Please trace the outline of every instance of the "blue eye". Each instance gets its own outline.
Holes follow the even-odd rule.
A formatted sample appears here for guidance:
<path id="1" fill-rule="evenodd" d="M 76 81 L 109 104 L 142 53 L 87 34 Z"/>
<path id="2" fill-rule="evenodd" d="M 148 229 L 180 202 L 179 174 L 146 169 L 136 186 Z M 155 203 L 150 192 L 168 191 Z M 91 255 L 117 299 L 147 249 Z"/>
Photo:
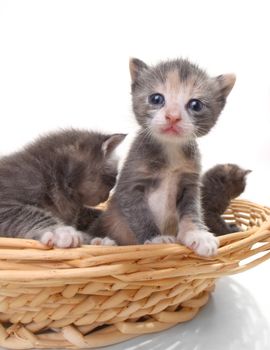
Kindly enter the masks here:
<path id="1" fill-rule="evenodd" d="M 154 105 L 163 106 L 165 102 L 165 98 L 162 94 L 156 93 L 151 95 L 150 95 L 148 99 L 150 104 Z"/>
<path id="2" fill-rule="evenodd" d="M 200 100 L 196 99 L 192 99 L 188 102 L 187 107 L 187 108 L 191 110 L 192 111 L 196 112 L 200 112 L 203 109 L 204 105 Z"/>

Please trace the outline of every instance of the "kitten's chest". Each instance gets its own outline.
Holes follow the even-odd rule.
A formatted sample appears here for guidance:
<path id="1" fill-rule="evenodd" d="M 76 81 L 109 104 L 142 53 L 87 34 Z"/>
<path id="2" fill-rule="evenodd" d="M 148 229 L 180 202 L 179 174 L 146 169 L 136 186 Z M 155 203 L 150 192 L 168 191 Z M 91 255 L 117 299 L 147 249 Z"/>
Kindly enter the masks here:
<path id="1" fill-rule="evenodd" d="M 178 192 L 179 183 L 181 179 L 181 174 L 174 172 L 170 173 L 165 173 L 159 180 L 158 187 L 149 191 L 147 200 L 150 209 L 155 218 L 157 224 L 161 231 L 163 231 L 166 225 L 166 221 L 170 217 L 174 217 L 176 213 L 176 200 Z"/>
<path id="2" fill-rule="evenodd" d="M 158 177 L 157 185 L 148 191 L 147 196 L 147 201 L 150 209 L 153 215 L 154 215 L 155 221 L 162 233 L 168 233 L 168 227 L 177 226 L 178 220 L 177 210 L 176 205 L 178 194 L 180 190 L 180 186 L 182 174 L 188 171 L 188 166 L 186 161 L 182 154 L 177 153 L 173 154 L 171 152 L 168 162 L 167 167 L 161 171 Z"/>

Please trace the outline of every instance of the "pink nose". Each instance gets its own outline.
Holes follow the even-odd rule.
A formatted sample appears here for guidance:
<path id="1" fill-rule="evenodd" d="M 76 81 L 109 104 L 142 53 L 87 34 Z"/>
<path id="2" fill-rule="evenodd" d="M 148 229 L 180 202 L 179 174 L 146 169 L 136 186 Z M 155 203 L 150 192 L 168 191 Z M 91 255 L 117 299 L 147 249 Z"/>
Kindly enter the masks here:
<path id="1" fill-rule="evenodd" d="M 182 119 L 180 116 L 170 115 L 166 115 L 166 117 L 165 117 L 167 121 L 168 122 L 172 124 L 176 124 L 178 122 Z"/>

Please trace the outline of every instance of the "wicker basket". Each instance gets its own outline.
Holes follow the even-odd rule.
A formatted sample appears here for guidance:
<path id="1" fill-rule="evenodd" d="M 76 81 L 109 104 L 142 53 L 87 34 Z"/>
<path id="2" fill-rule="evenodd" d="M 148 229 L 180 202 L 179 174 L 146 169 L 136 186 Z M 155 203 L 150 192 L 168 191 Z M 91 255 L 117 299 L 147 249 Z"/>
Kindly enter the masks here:
<path id="1" fill-rule="evenodd" d="M 233 274 L 246 270 L 270 258 L 270 209 L 244 200 L 238 200 L 233 202 L 225 215 L 226 220 L 242 225 L 244 231 L 220 237 L 220 246 L 218 256 L 206 259 L 197 256 L 187 248 L 175 244 L 114 247 L 84 246 L 80 248 L 65 250 L 57 249 L 47 250 L 36 241 L 0 238 L 0 345 L 6 348 L 18 349 L 41 348 L 94 348 L 116 343 L 147 333 L 157 332 L 173 326 L 178 323 L 192 319 L 207 302 L 217 277 Z"/>

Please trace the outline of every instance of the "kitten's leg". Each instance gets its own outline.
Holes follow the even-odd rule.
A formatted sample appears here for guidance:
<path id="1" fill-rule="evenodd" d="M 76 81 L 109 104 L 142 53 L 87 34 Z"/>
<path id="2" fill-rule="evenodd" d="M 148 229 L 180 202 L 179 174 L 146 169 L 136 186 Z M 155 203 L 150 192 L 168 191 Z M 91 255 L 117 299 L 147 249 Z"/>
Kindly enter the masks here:
<path id="1" fill-rule="evenodd" d="M 207 217 L 205 221 L 206 224 L 209 229 L 217 236 L 219 236 L 231 233 L 240 231 L 240 229 L 234 224 L 227 224 L 225 221 L 219 214 L 215 213 L 209 213 L 211 212 L 207 213 Z"/>
<path id="2" fill-rule="evenodd" d="M 93 245 L 106 245 L 111 246 L 116 245 L 115 241 L 104 235 L 100 234 L 99 230 L 97 228 L 98 224 L 98 220 L 101 216 L 101 214 L 105 211 L 93 208 L 83 207 L 79 210 L 76 226 L 78 230 L 80 230 L 84 231 L 84 234 L 88 236 L 88 242 L 86 243 Z M 94 234 L 97 232 L 98 236 Z"/>
<path id="3" fill-rule="evenodd" d="M 100 217 L 103 212 L 103 210 L 96 209 L 94 208 L 82 207 L 79 211 L 76 226 L 78 230 L 84 231 L 86 235 L 87 234 L 89 238 L 89 242 L 86 242 L 92 245 L 106 245 L 111 246 L 116 245 L 115 241 L 106 236 L 105 237 L 101 237 L 93 236 L 92 233 L 94 226 L 95 223 L 96 225 L 96 220 Z"/>
<path id="4" fill-rule="evenodd" d="M 2 235 L 13 237 L 28 238 L 38 240 L 42 243 L 49 246 L 53 246 L 61 248 L 76 247 L 81 245 L 86 240 L 90 240 L 89 235 L 80 232 L 70 226 L 66 226 L 63 222 L 44 210 L 30 205 L 9 205 L 0 207 L 0 229 Z"/>
<path id="5" fill-rule="evenodd" d="M 162 234 L 155 223 L 153 215 L 149 208 L 144 195 L 144 186 L 137 183 L 126 186 L 126 182 L 122 183 L 119 183 L 118 187 L 111 200 L 108 208 L 91 226 L 90 233 L 94 236 L 102 237 L 103 238 L 108 237 L 114 240 L 119 245 L 129 245 L 142 244 L 146 241 L 149 241 Z"/>
<path id="6" fill-rule="evenodd" d="M 219 243 L 218 240 L 212 233 L 208 232 L 202 220 L 201 209 L 200 197 L 200 193 L 199 182 L 190 184 L 185 187 L 180 201 L 178 205 L 179 215 L 179 224 L 177 238 L 178 241 L 195 251 L 198 255 L 205 256 L 211 256 L 216 254 Z"/>
<path id="7" fill-rule="evenodd" d="M 155 220 L 146 200 L 144 191 L 145 185 L 146 180 L 142 180 L 143 184 L 139 181 L 136 183 L 129 186 L 130 188 L 124 187 L 122 191 L 120 189 L 121 184 L 119 181 L 119 186 L 116 200 L 119 206 L 119 208 L 128 225 L 132 232 L 134 232 L 138 244 L 142 244 L 146 241 L 152 241 L 156 236 L 161 236 L 161 232 L 155 222 Z"/>
<path id="8" fill-rule="evenodd" d="M 90 232 L 91 230 L 91 226 L 97 218 L 99 218 L 103 211 L 98 209 L 85 207 L 82 207 L 78 212 L 77 217 L 76 228 L 79 230 L 86 232 Z"/>

